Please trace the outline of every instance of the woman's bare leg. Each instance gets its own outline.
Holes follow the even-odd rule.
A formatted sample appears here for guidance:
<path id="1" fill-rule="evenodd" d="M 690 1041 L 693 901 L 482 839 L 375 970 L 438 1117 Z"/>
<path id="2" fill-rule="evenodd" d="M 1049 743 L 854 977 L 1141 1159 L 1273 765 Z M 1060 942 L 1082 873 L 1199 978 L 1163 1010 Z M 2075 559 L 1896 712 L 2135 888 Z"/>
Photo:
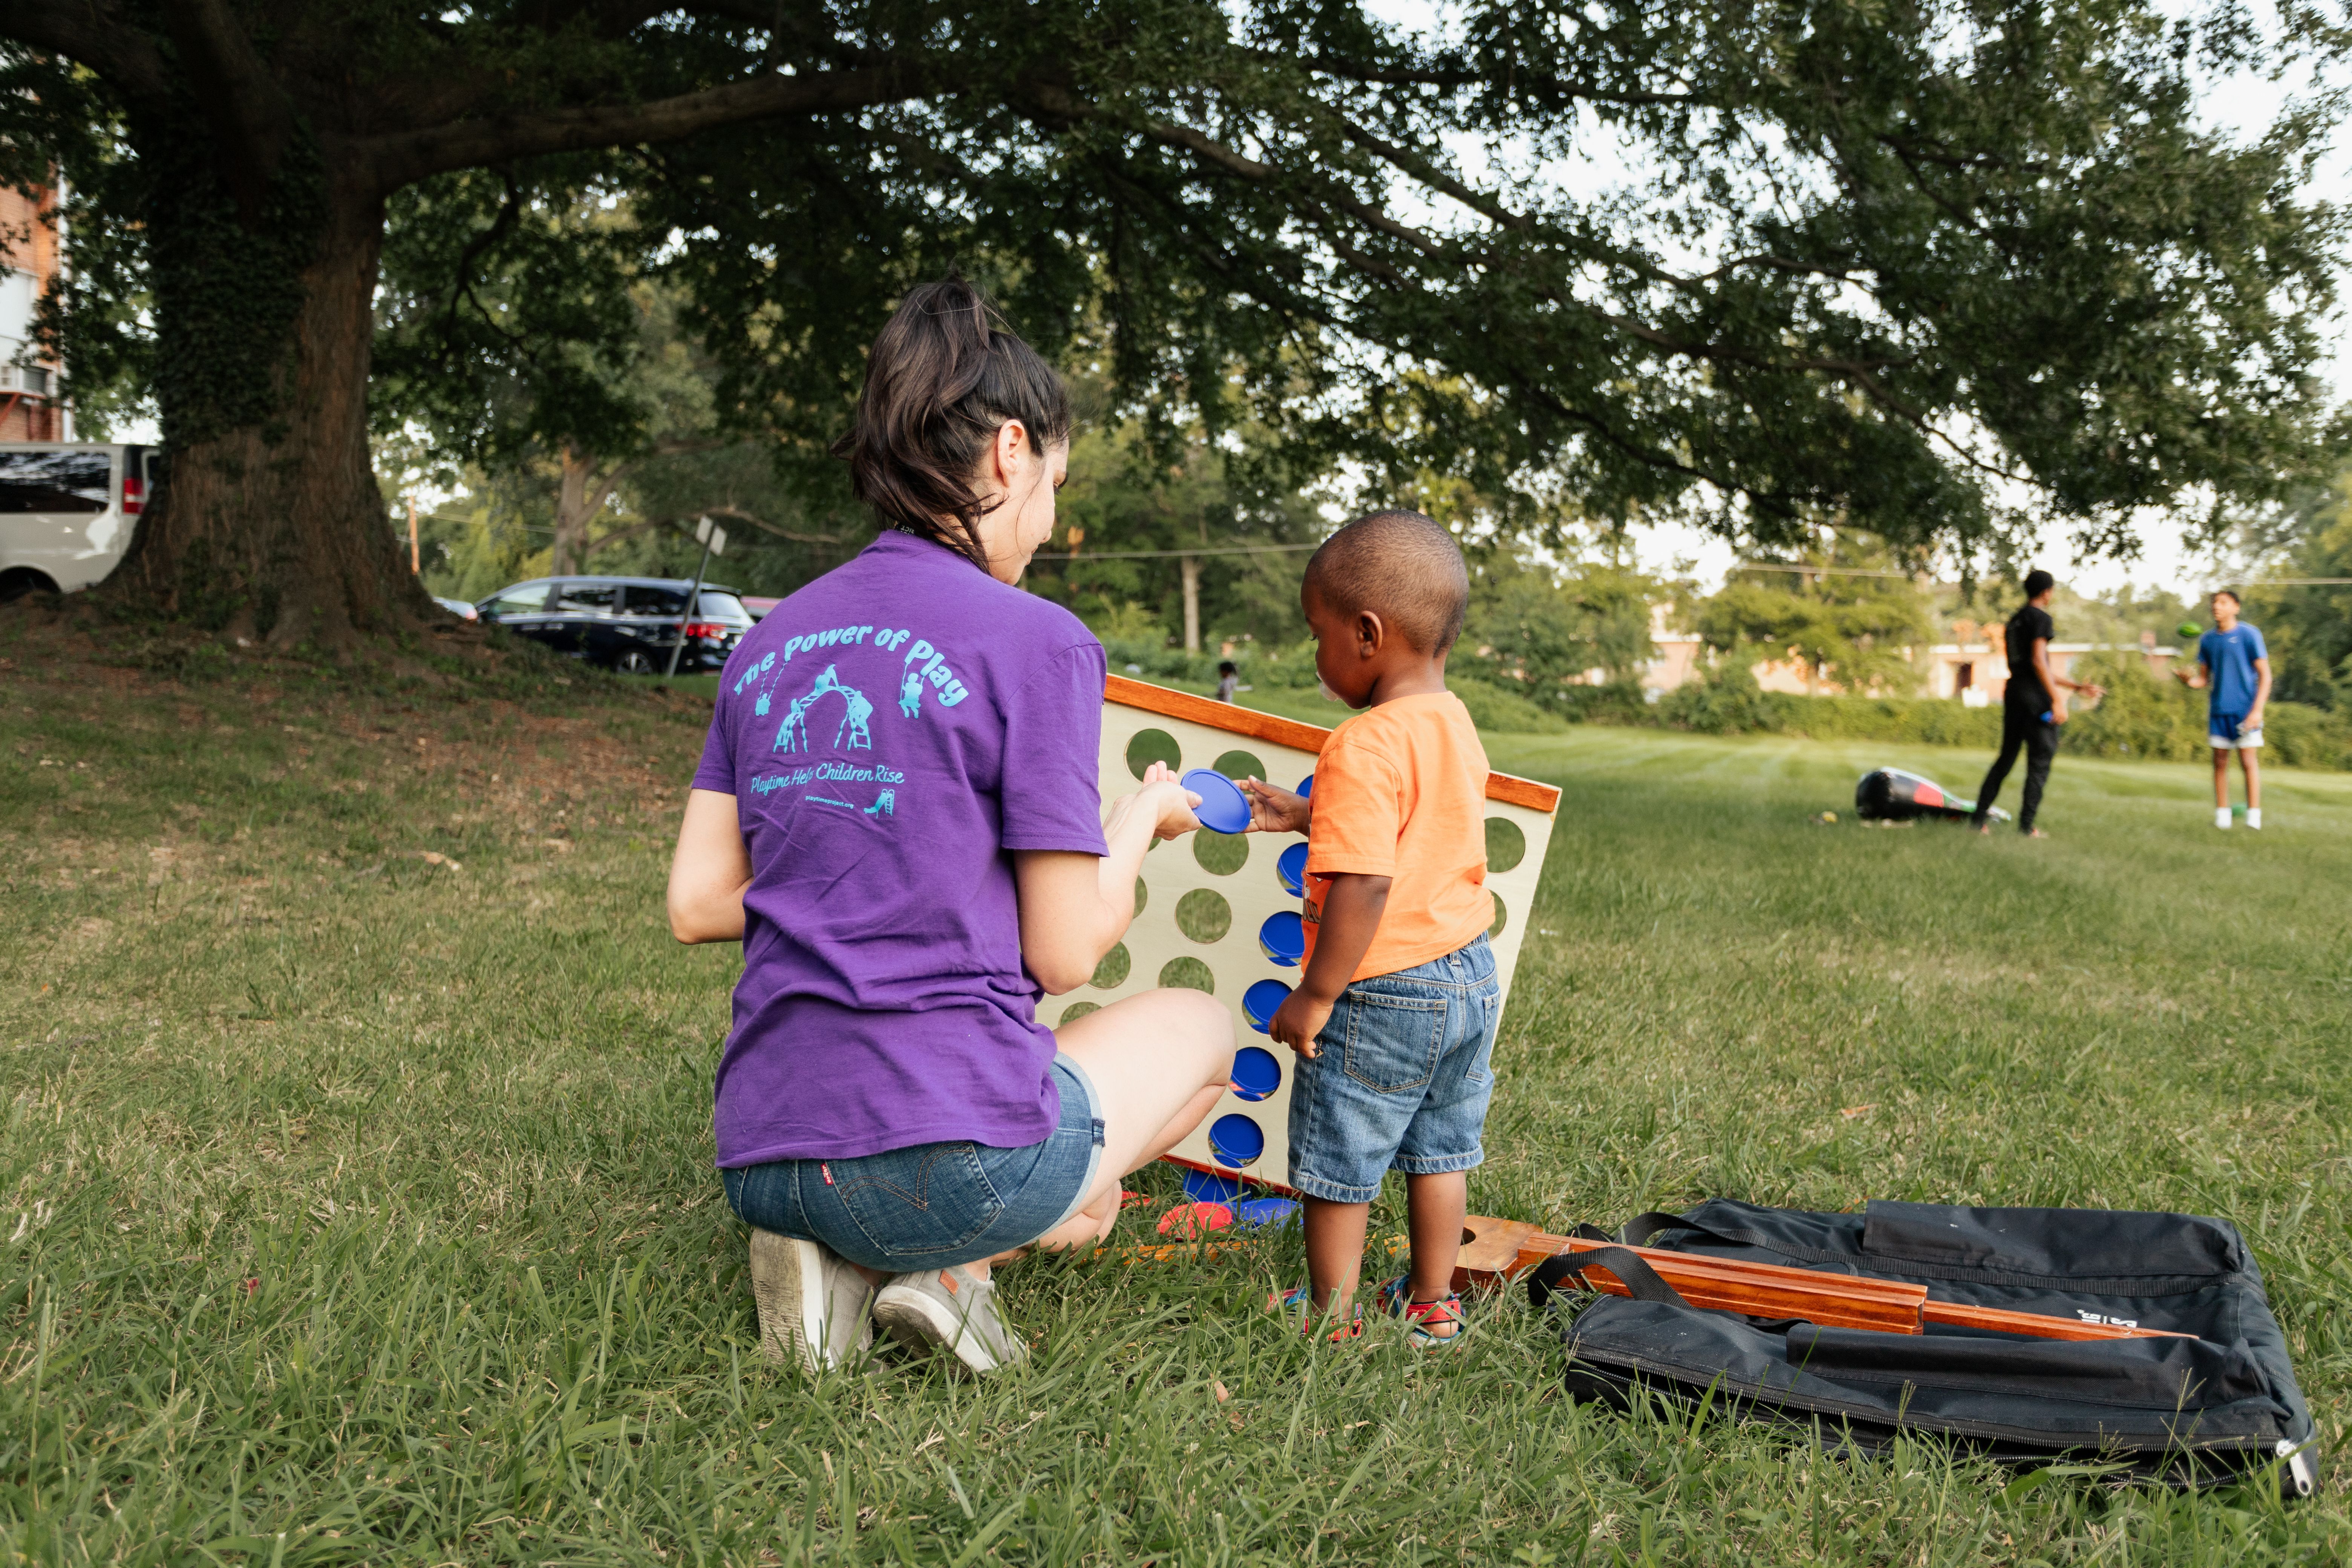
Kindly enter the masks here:
<path id="1" fill-rule="evenodd" d="M 1161 989 L 1124 999 L 1066 1025 L 1056 1032 L 1060 1049 L 1080 1062 L 1095 1087 L 1105 1128 L 1105 1147 L 1094 1186 L 1078 1212 L 1035 1244 L 1051 1248 L 1093 1245 L 1108 1237 L 1118 1216 L 1121 1177 L 1162 1155 L 1194 1130 L 1228 1089 L 1234 1050 L 1232 1013 L 1206 994 L 1184 989 Z"/>

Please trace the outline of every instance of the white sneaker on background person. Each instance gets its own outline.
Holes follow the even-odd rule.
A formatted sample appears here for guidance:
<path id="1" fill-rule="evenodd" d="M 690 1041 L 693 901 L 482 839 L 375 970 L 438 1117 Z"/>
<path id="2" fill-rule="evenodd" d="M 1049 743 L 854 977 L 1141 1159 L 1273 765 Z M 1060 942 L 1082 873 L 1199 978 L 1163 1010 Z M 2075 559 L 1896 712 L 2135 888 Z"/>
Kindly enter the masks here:
<path id="1" fill-rule="evenodd" d="M 2214 825 L 2217 829 L 2229 829 L 2231 826 L 2231 814 L 2229 806 L 2216 807 Z"/>
<path id="2" fill-rule="evenodd" d="M 875 1290 L 849 1263 L 822 1245 L 753 1228 L 751 1238 L 751 1284 L 761 1324 L 761 1352 L 768 1360 L 781 1363 L 796 1360 L 812 1373 L 840 1366 L 871 1346 L 873 1336 L 868 1307 Z"/>
<path id="3" fill-rule="evenodd" d="M 2246 826 L 2251 829 L 2260 830 L 2263 826 L 2261 807 L 2249 807 L 2246 813 Z"/>
<path id="4" fill-rule="evenodd" d="M 973 1373 L 986 1373 L 1006 1363 L 1027 1359 L 1027 1345 L 1010 1331 L 996 1310 L 993 1277 L 975 1276 L 967 1266 L 958 1265 L 947 1268 L 897 1275 L 881 1289 L 875 1300 L 873 1318 L 899 1342 L 912 1348 L 936 1347 L 950 1350 Z"/>

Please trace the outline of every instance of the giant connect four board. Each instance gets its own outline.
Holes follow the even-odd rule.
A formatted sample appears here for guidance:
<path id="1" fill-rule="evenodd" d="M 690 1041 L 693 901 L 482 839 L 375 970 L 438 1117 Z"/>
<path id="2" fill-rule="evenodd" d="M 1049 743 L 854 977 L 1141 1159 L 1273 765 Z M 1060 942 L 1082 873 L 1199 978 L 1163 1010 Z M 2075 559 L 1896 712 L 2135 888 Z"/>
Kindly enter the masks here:
<path id="1" fill-rule="evenodd" d="M 1168 1157 L 1198 1171 L 1280 1190 L 1287 1169 L 1286 1131 L 1292 1053 L 1264 1033 L 1264 1023 L 1297 980 L 1305 838 L 1297 836 L 1223 835 L 1204 830 L 1157 845 L 1144 861 L 1135 919 L 1124 941 L 1102 961 L 1087 987 L 1045 1010 L 1048 1022 L 1061 1022 L 1119 998 L 1160 986 L 1182 985 L 1209 992 L 1232 1005 L 1236 1016 L 1235 1084 L 1201 1127 Z M 1291 789 L 1310 778 L 1328 730 L 1114 676 L 1107 683 L 1099 784 L 1106 800 L 1129 791 L 1153 760 L 1180 771 L 1206 766 L 1234 779 L 1255 776 Z M 1496 773 L 1490 778 L 1486 813 L 1487 880 L 1497 915 L 1490 934 L 1506 1000 L 1535 894 L 1560 792 L 1551 786 Z"/>

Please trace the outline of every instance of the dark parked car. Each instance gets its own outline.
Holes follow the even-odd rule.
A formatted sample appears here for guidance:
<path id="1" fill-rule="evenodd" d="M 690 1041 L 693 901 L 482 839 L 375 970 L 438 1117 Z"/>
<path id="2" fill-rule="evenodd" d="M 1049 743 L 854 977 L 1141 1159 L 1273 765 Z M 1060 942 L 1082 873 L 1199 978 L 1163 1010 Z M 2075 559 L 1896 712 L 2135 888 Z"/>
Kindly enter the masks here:
<path id="1" fill-rule="evenodd" d="M 677 665 L 680 671 L 717 670 L 754 622 L 733 589 L 705 583 L 692 615 L 687 614 L 687 597 L 694 585 L 688 580 L 612 577 L 541 578 L 513 584 L 478 605 L 479 619 L 537 640 L 559 652 L 626 673 L 653 673 L 667 669 L 671 648 L 684 630 L 685 645 Z"/>

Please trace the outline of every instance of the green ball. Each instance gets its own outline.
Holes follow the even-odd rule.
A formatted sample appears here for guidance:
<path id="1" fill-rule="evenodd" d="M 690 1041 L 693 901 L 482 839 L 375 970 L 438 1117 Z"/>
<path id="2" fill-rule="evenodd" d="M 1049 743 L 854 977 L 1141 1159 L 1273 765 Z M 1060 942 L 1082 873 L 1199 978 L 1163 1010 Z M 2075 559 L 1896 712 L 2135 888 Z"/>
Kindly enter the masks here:
<path id="1" fill-rule="evenodd" d="M 2197 624 L 2190 622 L 2184 622 L 2177 628 L 2179 637 L 2197 637 L 2201 636 L 2201 629 Z"/>

